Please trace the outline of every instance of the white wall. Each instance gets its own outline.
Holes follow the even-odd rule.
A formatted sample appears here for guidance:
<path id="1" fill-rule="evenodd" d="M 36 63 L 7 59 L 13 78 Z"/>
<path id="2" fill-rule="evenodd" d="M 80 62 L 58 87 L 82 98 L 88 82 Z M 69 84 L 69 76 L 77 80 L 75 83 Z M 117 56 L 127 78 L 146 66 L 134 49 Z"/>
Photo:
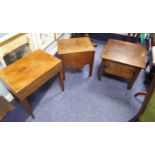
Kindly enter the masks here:
<path id="1" fill-rule="evenodd" d="M 5 98 L 9 101 L 10 101 L 14 98 L 12 96 L 6 88 L 0 80 L 0 96 L 6 97 Z"/>
<path id="2" fill-rule="evenodd" d="M 3 86 L 2 82 L 0 80 L 0 96 L 4 96 L 8 93 L 7 89 Z"/>
<path id="3" fill-rule="evenodd" d="M 58 49 L 57 48 L 57 42 L 56 41 L 54 42 L 46 49 L 44 50 L 46 51 L 52 55 L 55 55 Z M 70 33 L 66 33 L 59 39 L 66 39 L 71 37 L 71 34 Z"/>

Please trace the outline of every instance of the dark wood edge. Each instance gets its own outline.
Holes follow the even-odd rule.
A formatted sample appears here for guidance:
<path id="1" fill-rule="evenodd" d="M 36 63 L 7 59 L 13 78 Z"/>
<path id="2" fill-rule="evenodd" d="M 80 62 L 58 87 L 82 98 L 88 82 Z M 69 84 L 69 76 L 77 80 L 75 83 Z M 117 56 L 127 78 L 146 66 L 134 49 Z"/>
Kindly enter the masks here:
<path id="1" fill-rule="evenodd" d="M 128 121 L 130 122 L 134 122 L 138 121 L 140 116 L 144 111 L 152 94 L 155 88 L 155 73 L 154 76 L 150 85 L 150 88 L 148 93 L 147 93 L 145 98 L 143 104 L 138 112 L 133 118 Z"/>
<path id="2" fill-rule="evenodd" d="M 121 62 L 116 61 L 118 60 L 113 60 L 106 58 L 101 57 L 101 59 L 105 60 L 103 61 L 108 61 L 121 64 L 121 65 L 125 65 L 131 67 L 137 68 L 146 69 L 146 66 L 145 68 L 141 66 L 139 67 L 140 66 L 136 66 L 129 64 L 128 64 Z"/>

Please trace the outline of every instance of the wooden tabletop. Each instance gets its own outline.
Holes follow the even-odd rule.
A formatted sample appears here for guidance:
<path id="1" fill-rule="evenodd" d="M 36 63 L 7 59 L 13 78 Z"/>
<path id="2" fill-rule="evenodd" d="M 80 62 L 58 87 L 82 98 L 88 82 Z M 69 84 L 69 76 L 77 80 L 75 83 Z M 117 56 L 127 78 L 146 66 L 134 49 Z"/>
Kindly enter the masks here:
<path id="1" fill-rule="evenodd" d="M 128 42 L 124 41 L 117 40 L 113 39 L 109 39 L 101 55 L 101 58 L 117 62 L 124 64 L 126 64 L 132 66 L 141 68 L 145 68 L 146 66 L 146 51 L 145 47 L 141 45 Z"/>
<path id="2" fill-rule="evenodd" d="M 41 50 L 37 50 L 37 51 L 31 53 L 19 60 L 0 71 L 0 77 L 11 89 L 17 93 L 22 89 L 29 85 L 30 84 L 52 68 L 56 65 L 62 61 L 59 59 Z"/>
<path id="3" fill-rule="evenodd" d="M 58 41 L 58 54 L 65 54 L 83 52 L 88 52 L 95 51 L 95 50 L 91 41 L 89 37 L 81 37 L 77 38 L 63 39 Z"/>

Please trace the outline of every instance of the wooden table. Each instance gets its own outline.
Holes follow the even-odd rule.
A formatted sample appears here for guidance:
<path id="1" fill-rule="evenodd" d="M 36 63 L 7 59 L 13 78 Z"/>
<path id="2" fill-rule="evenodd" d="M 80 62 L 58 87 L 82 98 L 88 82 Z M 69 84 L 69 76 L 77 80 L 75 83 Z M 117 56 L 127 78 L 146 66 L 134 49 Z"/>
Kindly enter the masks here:
<path id="1" fill-rule="evenodd" d="M 59 54 L 63 64 L 63 67 L 69 66 L 75 69 L 81 69 L 85 64 L 89 64 L 90 69 L 89 70 L 89 76 L 92 76 L 92 72 L 93 68 L 94 58 L 95 50 L 91 41 L 89 37 L 81 37 L 79 38 L 75 38 L 59 40 L 58 43 L 58 54 Z M 63 71 L 64 75 L 64 80 L 65 78 L 65 74 Z"/>
<path id="2" fill-rule="evenodd" d="M 61 60 L 53 56 L 52 56 L 45 52 L 41 50 L 37 50 L 37 51 L 31 53 L 0 71 L 0 77 L 3 82 L 9 90 L 12 95 L 22 104 L 28 114 L 32 116 L 33 119 L 35 117 L 34 116 L 31 108 L 26 98 L 42 85 L 54 76 L 58 74 L 59 76 L 61 86 L 62 90 L 64 90 L 63 77 L 62 68 L 62 64 Z"/>
<path id="3" fill-rule="evenodd" d="M 104 73 L 106 73 L 118 76 L 126 79 L 129 80 L 128 87 L 126 88 L 131 89 L 137 77 L 141 70 L 141 69 L 146 67 L 146 48 L 141 45 L 127 42 L 113 39 L 109 39 L 101 55 L 102 61 L 100 66 L 99 75 L 99 81 Z"/>

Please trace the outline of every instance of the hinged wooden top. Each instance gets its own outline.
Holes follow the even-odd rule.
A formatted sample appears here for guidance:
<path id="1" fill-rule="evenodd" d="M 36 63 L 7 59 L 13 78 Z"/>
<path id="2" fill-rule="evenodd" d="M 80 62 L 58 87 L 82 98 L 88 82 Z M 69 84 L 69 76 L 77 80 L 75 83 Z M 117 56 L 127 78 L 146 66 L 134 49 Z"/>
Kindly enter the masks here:
<path id="1" fill-rule="evenodd" d="M 101 58 L 106 59 L 108 60 L 117 62 L 140 68 L 145 68 L 146 66 L 146 51 L 145 47 L 141 45 L 128 42 L 124 41 L 117 40 L 113 39 L 109 39 L 101 55 Z"/>
<path id="2" fill-rule="evenodd" d="M 58 41 L 58 54 L 68 54 L 82 52 L 88 52 L 95 51 L 95 50 L 91 41 L 89 37 L 81 37 L 79 38 L 63 39 Z"/>
<path id="3" fill-rule="evenodd" d="M 37 79 L 45 73 L 61 62 L 59 59 L 41 50 L 37 50 L 37 51 L 31 53 L 21 59 L 10 65 L 0 71 L 0 77 L 11 89 L 17 93 L 18 92 L 30 84 L 35 80 Z"/>

